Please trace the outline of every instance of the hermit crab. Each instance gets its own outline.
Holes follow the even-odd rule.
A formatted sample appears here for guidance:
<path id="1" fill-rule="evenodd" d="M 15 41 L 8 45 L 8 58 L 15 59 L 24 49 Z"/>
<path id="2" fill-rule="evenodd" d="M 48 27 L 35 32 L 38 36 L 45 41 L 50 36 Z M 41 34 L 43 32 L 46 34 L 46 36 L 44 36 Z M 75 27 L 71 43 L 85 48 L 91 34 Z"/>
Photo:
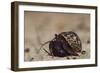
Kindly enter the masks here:
<path id="1" fill-rule="evenodd" d="M 79 56 L 79 53 L 83 52 L 82 51 L 82 45 L 81 41 L 79 37 L 75 32 L 70 31 L 68 32 L 62 32 L 59 34 L 55 34 L 55 36 L 52 40 L 48 41 L 43 44 L 41 44 L 43 45 L 39 48 L 42 49 L 46 52 L 48 53 L 48 55 L 55 57 L 61 57 L 74 56 Z M 49 43 L 49 51 L 46 50 L 48 49 L 44 49 L 43 46 L 44 46 Z"/>

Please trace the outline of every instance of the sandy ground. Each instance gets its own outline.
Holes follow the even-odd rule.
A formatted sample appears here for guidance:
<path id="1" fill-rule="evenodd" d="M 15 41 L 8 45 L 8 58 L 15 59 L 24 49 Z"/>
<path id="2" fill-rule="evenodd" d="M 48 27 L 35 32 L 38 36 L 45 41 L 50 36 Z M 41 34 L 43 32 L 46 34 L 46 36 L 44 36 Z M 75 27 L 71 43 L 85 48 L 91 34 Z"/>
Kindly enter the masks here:
<path id="1" fill-rule="evenodd" d="M 52 39 L 53 37 L 54 39 L 54 34 L 56 33 L 58 34 L 62 32 L 73 31 L 80 37 L 82 44 L 82 50 L 85 50 L 86 52 L 86 54 L 82 55 L 81 53 L 80 57 L 76 57 L 78 59 L 83 59 L 90 58 L 90 15 L 88 14 L 80 14 L 64 13 L 54 13 L 38 12 L 25 12 L 25 39 L 24 37 L 25 41 L 25 61 L 34 61 L 51 60 L 62 60 L 66 59 L 67 61 L 67 58 L 65 57 L 59 58 L 61 57 L 55 57 L 49 56 L 42 48 L 39 53 L 39 51 L 41 44 L 42 44 Z M 48 48 L 48 44 L 43 47 L 46 48 L 49 52 Z M 75 57 L 71 57 L 70 57 L 71 59 Z M 27 49 L 28 47 L 28 51 Z"/>

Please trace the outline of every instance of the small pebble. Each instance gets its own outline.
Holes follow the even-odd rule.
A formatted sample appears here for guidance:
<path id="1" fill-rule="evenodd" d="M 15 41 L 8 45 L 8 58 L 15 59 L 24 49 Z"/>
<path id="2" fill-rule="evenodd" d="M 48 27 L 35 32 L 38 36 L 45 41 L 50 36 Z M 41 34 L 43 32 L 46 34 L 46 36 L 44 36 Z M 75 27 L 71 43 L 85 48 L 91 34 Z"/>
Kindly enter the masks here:
<path id="1" fill-rule="evenodd" d="M 82 51 L 81 54 L 84 54 L 82 55 L 86 54 L 86 51 Z"/>
<path id="2" fill-rule="evenodd" d="M 78 59 L 75 57 L 71 58 L 74 59 Z"/>
<path id="3" fill-rule="evenodd" d="M 68 56 L 67 59 L 70 59 Z"/>
<path id="4" fill-rule="evenodd" d="M 31 49 L 27 48 L 25 50 L 26 53 L 30 52 L 30 50 Z"/>
<path id="5" fill-rule="evenodd" d="M 87 40 L 87 44 L 91 43 L 90 42 L 90 40 Z"/>
<path id="6" fill-rule="evenodd" d="M 30 61 L 34 60 L 33 56 L 30 60 Z"/>

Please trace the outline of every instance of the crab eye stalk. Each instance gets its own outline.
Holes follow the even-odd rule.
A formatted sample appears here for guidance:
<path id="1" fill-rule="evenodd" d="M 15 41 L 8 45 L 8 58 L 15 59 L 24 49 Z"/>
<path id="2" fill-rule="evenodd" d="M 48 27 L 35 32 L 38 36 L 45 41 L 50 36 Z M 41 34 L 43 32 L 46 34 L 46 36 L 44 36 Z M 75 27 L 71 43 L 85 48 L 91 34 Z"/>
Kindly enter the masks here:
<path id="1" fill-rule="evenodd" d="M 56 37 L 59 35 L 55 34 L 55 38 Z"/>

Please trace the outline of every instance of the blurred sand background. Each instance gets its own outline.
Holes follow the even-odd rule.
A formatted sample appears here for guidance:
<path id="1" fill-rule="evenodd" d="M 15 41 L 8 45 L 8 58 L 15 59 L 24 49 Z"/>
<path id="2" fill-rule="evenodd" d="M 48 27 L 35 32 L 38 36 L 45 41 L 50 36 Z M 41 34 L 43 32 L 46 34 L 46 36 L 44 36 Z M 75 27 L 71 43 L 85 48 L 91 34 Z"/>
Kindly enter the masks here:
<path id="1" fill-rule="evenodd" d="M 42 44 L 54 38 L 54 34 L 56 33 L 58 34 L 62 32 L 73 31 L 79 36 L 82 42 L 82 50 L 85 50 L 86 52 L 86 54 L 84 55 L 79 55 L 81 56 L 76 58 L 79 59 L 85 59 L 90 58 L 90 15 L 88 14 L 82 14 L 66 13 L 57 13 L 41 12 L 37 12 L 25 11 L 25 38 L 24 36 L 25 42 L 25 51 L 24 56 L 25 54 L 24 59 L 26 61 L 40 61 L 45 60 L 43 61 L 52 60 L 62 60 L 66 59 L 67 61 L 66 57 L 61 58 L 57 57 L 53 57 L 53 58 L 47 54 L 44 50 L 40 50 L 40 53 L 39 51 L 41 44 Z M 49 52 L 48 48 L 48 44 L 43 48 L 46 48 Z"/>

